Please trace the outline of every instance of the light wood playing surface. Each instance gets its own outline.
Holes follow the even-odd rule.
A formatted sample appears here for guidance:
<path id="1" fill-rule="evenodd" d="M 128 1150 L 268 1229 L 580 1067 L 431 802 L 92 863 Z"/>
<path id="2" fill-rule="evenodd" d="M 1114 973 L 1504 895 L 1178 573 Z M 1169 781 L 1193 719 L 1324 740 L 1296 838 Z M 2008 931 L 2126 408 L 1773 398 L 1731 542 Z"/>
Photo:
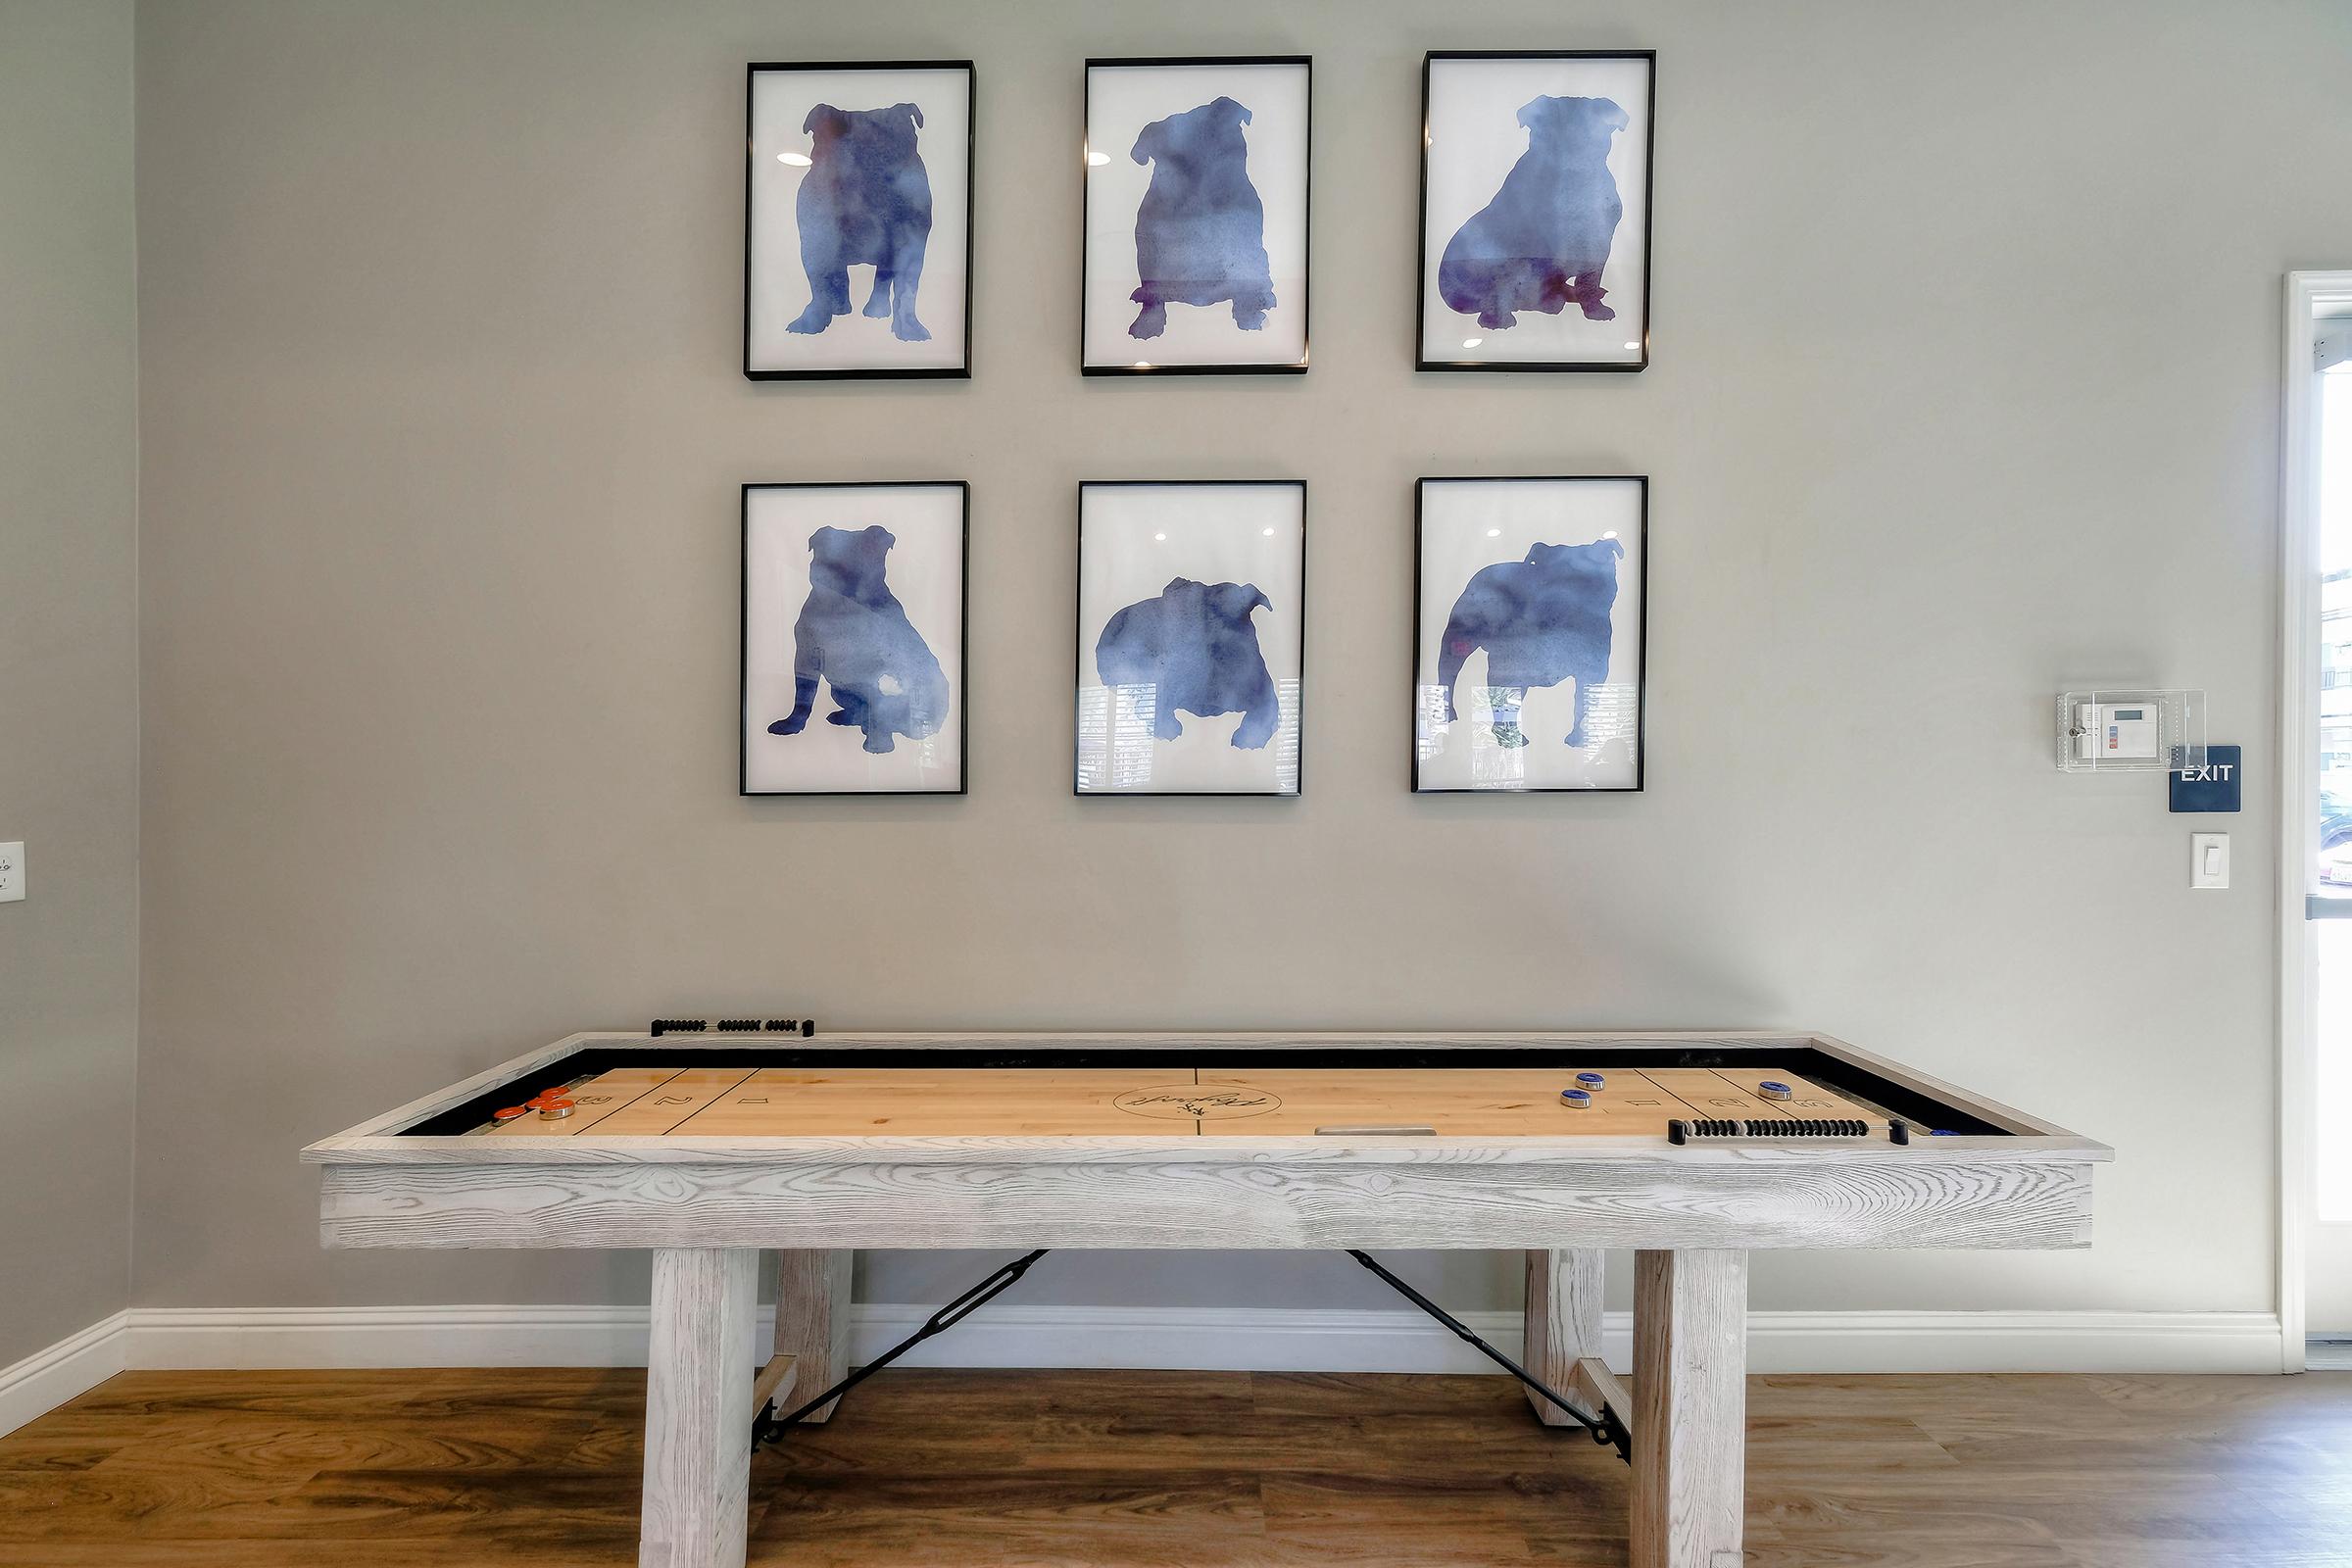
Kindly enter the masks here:
<path id="1" fill-rule="evenodd" d="M 1441 1137 L 1664 1136 L 1669 1120 L 1727 1118 L 1856 1119 L 1883 1133 L 1886 1118 L 1795 1075 L 1764 1063 L 1736 1069 L 1601 1069 L 1605 1082 L 1589 1108 L 1571 1109 L 1558 1099 L 1579 1070 L 1572 1063 L 1547 1068 L 1181 1069 L 628 1067 L 575 1080 L 517 1085 L 518 1097 L 564 1088 L 576 1104 L 571 1116 L 548 1121 L 535 1114 L 479 1132 L 496 1137 L 639 1136 L 746 1137 L 937 1136 L 990 1137 L 1302 1136 L 1337 1128 L 1429 1126 Z M 1788 1084 L 1795 1093 L 1788 1102 L 1765 1102 L 1754 1091 L 1766 1079 Z"/>

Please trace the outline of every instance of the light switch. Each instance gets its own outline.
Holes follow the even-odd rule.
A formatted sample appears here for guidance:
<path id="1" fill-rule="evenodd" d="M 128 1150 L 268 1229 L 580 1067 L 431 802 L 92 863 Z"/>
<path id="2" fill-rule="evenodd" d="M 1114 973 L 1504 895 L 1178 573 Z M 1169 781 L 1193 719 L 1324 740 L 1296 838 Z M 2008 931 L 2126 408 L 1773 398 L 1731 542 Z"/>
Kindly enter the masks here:
<path id="1" fill-rule="evenodd" d="M 2230 835 L 2218 833 L 2191 834 L 2192 854 L 2190 885 L 2192 889 L 2227 889 L 2229 885 L 2230 861 Z"/>
<path id="2" fill-rule="evenodd" d="M 25 899 L 24 846 L 22 842 L 0 843 L 0 902 L 16 902 Z"/>

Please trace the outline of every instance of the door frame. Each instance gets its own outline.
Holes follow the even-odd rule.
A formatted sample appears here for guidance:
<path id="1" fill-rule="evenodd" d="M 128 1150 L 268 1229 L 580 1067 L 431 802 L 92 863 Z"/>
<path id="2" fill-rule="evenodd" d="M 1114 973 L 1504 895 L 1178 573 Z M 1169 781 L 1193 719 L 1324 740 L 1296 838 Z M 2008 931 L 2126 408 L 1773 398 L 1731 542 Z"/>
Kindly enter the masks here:
<path id="1" fill-rule="evenodd" d="M 2301 1372 L 2306 1365 L 2308 1239 L 2315 1222 L 2316 1139 L 2313 1118 L 2318 1064 L 2315 924 L 2309 913 L 2318 831 L 2318 783 L 2308 764 L 2317 755 L 2319 732 L 2318 639 L 2321 600 L 2315 571 L 2319 497 L 2313 375 L 2309 361 L 2321 300 L 2352 296 L 2352 270 L 2291 271 L 2285 276 L 2281 365 L 2280 620 L 2278 788 L 2278 922 L 2280 969 L 2278 1126 L 2279 1176 L 2278 1311 L 2282 1372 Z"/>

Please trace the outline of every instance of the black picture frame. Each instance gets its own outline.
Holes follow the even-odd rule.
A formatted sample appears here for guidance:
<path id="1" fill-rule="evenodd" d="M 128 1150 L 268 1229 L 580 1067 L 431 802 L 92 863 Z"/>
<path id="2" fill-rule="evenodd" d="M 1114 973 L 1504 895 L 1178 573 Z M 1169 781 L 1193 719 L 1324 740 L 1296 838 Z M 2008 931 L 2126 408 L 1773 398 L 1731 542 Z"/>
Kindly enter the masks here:
<path id="1" fill-rule="evenodd" d="M 1296 787 L 1288 791 L 1200 790 L 1090 790 L 1083 787 L 1081 688 L 1072 684 L 1071 791 L 1074 798 L 1089 800 L 1127 799 L 1298 800 L 1303 797 L 1305 778 L 1304 676 L 1307 665 L 1305 601 L 1307 578 L 1308 501 L 1306 480 L 1285 478 L 1146 479 L 1080 480 L 1076 497 L 1072 647 L 1079 660 L 1086 651 L 1086 555 L 1085 503 L 1088 490 L 1136 489 L 1293 488 L 1298 492 L 1299 607 L 1298 612 L 1298 680 L 1300 694 L 1296 724 Z"/>
<path id="2" fill-rule="evenodd" d="M 738 703 L 736 711 L 739 797 L 751 799 L 957 797 L 969 794 L 971 768 L 969 743 L 971 506 L 968 480 L 922 480 L 812 481 L 751 481 L 740 486 L 739 548 Z M 752 557 L 753 499 L 757 492 L 796 490 L 894 490 L 952 488 L 957 492 L 959 520 L 957 677 L 960 688 L 954 693 L 957 752 L 956 786 L 952 789 L 754 789 L 750 777 L 751 700 Z"/>
<path id="3" fill-rule="evenodd" d="M 1414 795 L 1503 796 L 1542 794 L 1618 795 L 1642 793 L 1646 780 L 1648 704 L 1649 550 L 1650 486 L 1647 474 L 1507 475 L 1470 474 L 1421 476 L 1414 483 L 1414 562 L 1407 672 L 1407 786 Z M 1520 484 L 1587 483 L 1635 484 L 1638 497 L 1638 551 L 1636 583 L 1639 599 L 1635 644 L 1639 673 L 1636 685 L 1633 780 L 1629 785 L 1582 786 L 1545 785 L 1523 788 L 1435 787 L 1423 785 L 1419 707 L 1425 643 L 1422 624 L 1426 558 L 1427 487 L 1436 484 Z"/>
<path id="4" fill-rule="evenodd" d="M 1648 368 L 1651 356 L 1652 288 L 1655 200 L 1656 51 L 1650 50 L 1428 51 L 1423 62 L 1419 206 L 1417 210 L 1414 336 L 1414 368 L 1423 372 L 1638 372 Z M 1647 108 L 1642 128 L 1642 245 L 1639 356 L 1631 360 L 1585 360 L 1432 359 L 1429 354 L 1429 227 L 1432 75 L 1439 61 L 1638 61 L 1643 64 Z"/>
<path id="5" fill-rule="evenodd" d="M 972 366 L 974 304 L 974 233 L 977 219 L 976 71 L 971 60 L 800 62 L 753 62 L 746 65 L 743 301 L 744 317 L 743 373 L 749 380 L 764 382 L 880 379 L 970 379 Z M 962 324 L 960 362 L 954 366 L 872 366 L 822 368 L 798 368 L 754 365 L 756 264 L 755 230 L 758 196 L 758 83 L 762 74 L 805 72 L 915 72 L 961 71 L 966 78 Z"/>
<path id="6" fill-rule="evenodd" d="M 1300 273 L 1305 296 L 1299 304 L 1300 351 L 1297 363 L 1115 364 L 1089 360 L 1089 333 L 1093 184 L 1083 153 L 1092 152 L 1082 136 L 1079 367 L 1083 376 L 1220 375 L 1303 375 L 1308 371 L 1311 347 L 1313 122 L 1312 57 L 1307 55 L 1100 57 L 1085 61 L 1082 99 L 1082 126 L 1092 127 L 1095 72 L 1122 68 L 1203 69 L 1260 67 L 1298 67 L 1304 74 L 1304 189 L 1302 193 Z"/>

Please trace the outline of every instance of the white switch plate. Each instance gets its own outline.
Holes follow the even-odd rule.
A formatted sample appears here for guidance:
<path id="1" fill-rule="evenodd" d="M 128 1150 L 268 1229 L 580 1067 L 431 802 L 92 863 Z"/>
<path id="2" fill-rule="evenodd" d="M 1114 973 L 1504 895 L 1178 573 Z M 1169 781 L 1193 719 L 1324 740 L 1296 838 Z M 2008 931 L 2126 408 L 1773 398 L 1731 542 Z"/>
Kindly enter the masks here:
<path id="1" fill-rule="evenodd" d="M 23 842 L 0 843 L 0 902 L 16 902 L 25 899 L 24 846 Z"/>
<path id="2" fill-rule="evenodd" d="M 2192 889 L 2227 889 L 2230 884 L 2230 836 L 2222 833 L 2191 834 L 2192 853 L 2190 885 Z"/>

